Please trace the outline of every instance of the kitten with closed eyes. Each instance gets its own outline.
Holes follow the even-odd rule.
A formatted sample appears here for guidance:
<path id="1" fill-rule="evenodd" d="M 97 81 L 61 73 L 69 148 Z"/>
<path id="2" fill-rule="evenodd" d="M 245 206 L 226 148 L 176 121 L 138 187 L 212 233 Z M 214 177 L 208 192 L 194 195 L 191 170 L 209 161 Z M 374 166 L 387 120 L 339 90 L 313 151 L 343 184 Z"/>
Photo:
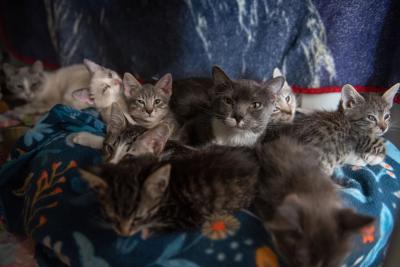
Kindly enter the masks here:
<path id="1" fill-rule="evenodd" d="M 88 107 L 93 107 L 98 110 L 102 118 L 107 124 L 110 119 L 111 113 L 111 107 L 113 103 L 117 103 L 123 110 L 126 110 L 126 104 L 123 93 L 122 86 L 122 80 L 116 72 L 112 70 L 99 65 L 94 62 L 84 58 L 84 64 L 91 73 L 91 77 L 89 87 L 78 89 L 73 92 L 72 97 Z"/>
<path id="2" fill-rule="evenodd" d="M 129 236 L 143 230 L 145 236 L 155 231 L 160 232 L 180 230 L 194 230 L 200 226 L 209 218 L 215 215 L 228 214 L 249 206 L 254 194 L 254 185 L 257 179 L 258 167 L 254 154 L 250 149 L 242 148 L 225 148 L 215 147 L 214 149 L 192 153 L 186 157 L 175 157 L 160 161 L 157 157 L 151 156 L 135 158 L 125 158 L 117 164 L 104 164 L 89 171 L 81 171 L 81 176 L 97 194 L 104 217 L 118 234 L 124 236 Z"/>
<path id="3" fill-rule="evenodd" d="M 220 145 L 237 146 L 253 146 L 265 129 L 274 108 L 276 99 L 284 83 L 284 77 L 277 77 L 260 84 L 250 80 L 242 80 L 232 81 L 219 67 L 215 66 L 212 68 L 213 86 L 210 90 L 210 109 L 202 112 L 185 124 L 181 130 L 181 136 L 188 144 L 197 146 L 211 143 Z"/>
<path id="4" fill-rule="evenodd" d="M 297 102 L 296 97 L 290 85 L 289 85 L 286 80 L 283 86 L 278 97 L 277 96 L 275 107 L 271 115 L 269 123 L 270 124 L 289 123 L 293 121 L 296 112 L 297 106 Z M 279 68 L 275 68 L 273 72 L 273 78 L 279 77 L 283 77 L 285 78 Z"/>
<path id="5" fill-rule="evenodd" d="M 266 229 L 270 231 L 277 248 L 281 254 L 287 261 L 291 267 L 340 267 L 350 250 L 352 238 L 364 227 L 372 223 L 374 218 L 366 215 L 358 214 L 350 208 L 343 207 L 340 197 L 333 182 L 320 167 L 319 156 L 319 151 L 311 146 L 302 144 L 291 138 L 282 137 L 267 144 L 257 146 L 256 151 L 260 167 L 260 171 L 254 206 Z"/>
<path id="6" fill-rule="evenodd" d="M 54 105 L 59 103 L 68 105 L 80 109 L 86 107 L 72 97 L 72 93 L 74 90 L 88 86 L 90 79 L 90 75 L 84 64 L 73 65 L 61 68 L 52 72 L 48 72 L 44 70 L 43 65 L 41 61 L 36 61 L 32 66 L 17 68 L 7 63 L 3 63 L 3 69 L 6 76 L 6 83 L 7 87 L 16 97 L 27 101 L 27 104 L 16 108 L 14 111 L 19 115 L 42 113 L 46 112 Z"/>
<path id="7" fill-rule="evenodd" d="M 280 128 L 270 132 L 267 131 L 261 142 L 268 142 L 281 135 L 292 136 L 302 143 L 312 145 L 321 150 L 321 156 L 320 160 L 327 173 L 331 175 L 335 167 L 344 164 L 351 164 L 361 166 L 365 166 L 366 164 L 375 165 L 381 163 L 385 157 L 385 151 L 384 140 L 381 136 L 387 131 L 390 125 L 390 109 L 393 105 L 393 101 L 400 84 L 396 84 L 386 91 L 383 95 L 371 93 L 364 95 L 359 94 L 351 85 L 346 85 L 342 87 L 341 99 L 338 110 L 332 112 L 322 111 L 318 111 L 296 118 L 291 125 L 284 125 Z"/>

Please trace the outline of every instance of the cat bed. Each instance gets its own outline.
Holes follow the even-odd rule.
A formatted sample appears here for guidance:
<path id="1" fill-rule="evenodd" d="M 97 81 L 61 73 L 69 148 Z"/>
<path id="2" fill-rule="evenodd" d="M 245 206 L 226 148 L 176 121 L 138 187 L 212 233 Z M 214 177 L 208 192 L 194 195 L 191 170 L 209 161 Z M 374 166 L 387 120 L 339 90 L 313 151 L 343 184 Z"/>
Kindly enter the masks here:
<path id="1" fill-rule="evenodd" d="M 78 111 L 64 105 L 57 105 L 20 139 L 12 153 L 11 158 L 0 170 L 1 215 L 5 221 L 8 231 L 18 236 L 30 237 L 18 241 L 0 228 L 0 255 L 10 255 L 6 257 L 0 257 L 0 264 L 10 264 L 14 258 L 21 261 L 25 257 L 31 261 L 33 250 L 21 249 L 22 244 L 7 245 L 7 242 L 28 242 L 33 249 L 32 240 L 35 245 L 35 255 L 39 266 L 64 266 L 64 264 L 76 267 L 141 266 L 185 266 L 189 267 L 208 266 L 285 266 L 272 244 L 270 234 L 265 231 L 257 217 L 250 211 L 242 211 L 230 216 L 215 218 L 196 231 L 171 233 L 162 235 L 157 234 L 144 241 L 139 234 L 128 238 L 118 236 L 99 221 L 100 215 L 94 194 L 80 177 L 77 168 L 100 163 L 101 159 L 100 151 L 72 144 L 69 137 L 72 132 L 86 131 L 104 135 L 106 127 L 93 110 Z M 391 142 L 386 142 L 387 158 L 381 165 L 362 167 L 347 166 L 338 170 L 336 174 L 345 186 L 340 191 L 346 205 L 355 209 L 361 213 L 369 214 L 377 218 L 375 224 L 364 229 L 354 237 L 354 248 L 346 261 L 346 266 L 376 266 L 382 261 L 385 249 L 394 225 L 400 196 L 400 152 Z"/>

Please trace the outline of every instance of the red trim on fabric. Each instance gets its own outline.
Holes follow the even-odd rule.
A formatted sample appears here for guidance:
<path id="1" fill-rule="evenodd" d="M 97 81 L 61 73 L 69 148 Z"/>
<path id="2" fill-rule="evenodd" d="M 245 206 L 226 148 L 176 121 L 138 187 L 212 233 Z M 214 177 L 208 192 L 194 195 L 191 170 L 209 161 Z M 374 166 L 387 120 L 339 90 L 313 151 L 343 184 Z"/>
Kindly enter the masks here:
<path id="1" fill-rule="evenodd" d="M 4 22 L 4 20 L 2 16 L 0 16 L 0 40 L 3 44 L 4 49 L 9 53 L 16 59 L 26 64 L 32 64 L 38 59 L 34 59 L 20 54 L 10 45 L 10 42 L 5 31 Z M 57 64 L 50 63 L 42 60 L 42 62 L 44 66 L 44 68 L 52 70 L 59 68 L 59 65 Z"/>

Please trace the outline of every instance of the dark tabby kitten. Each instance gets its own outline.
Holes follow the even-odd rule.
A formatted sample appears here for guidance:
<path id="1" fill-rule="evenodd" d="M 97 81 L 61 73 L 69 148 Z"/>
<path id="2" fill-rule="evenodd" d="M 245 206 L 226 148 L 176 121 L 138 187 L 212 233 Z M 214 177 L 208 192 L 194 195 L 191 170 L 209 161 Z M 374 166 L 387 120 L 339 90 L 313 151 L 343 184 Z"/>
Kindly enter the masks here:
<path id="1" fill-rule="evenodd" d="M 268 122 L 275 105 L 276 98 L 284 83 L 284 78 L 281 77 L 273 78 L 262 84 L 249 80 L 241 80 L 233 81 L 218 67 L 214 66 L 212 70 L 213 82 L 213 86 L 210 90 L 211 104 L 211 109 L 203 112 L 184 125 L 182 132 L 182 138 L 188 143 L 192 145 L 202 145 L 212 143 L 220 145 L 237 146 L 253 146 L 259 137 L 263 132 Z"/>
<path id="2" fill-rule="evenodd" d="M 387 90 L 383 95 L 375 94 L 361 95 L 350 85 L 345 85 L 342 89 L 342 95 L 338 110 L 334 112 L 318 111 L 295 119 L 292 125 L 287 125 L 280 128 L 268 130 L 263 138 L 263 142 L 267 142 L 275 138 L 280 135 L 288 135 L 294 137 L 302 143 L 314 145 L 322 151 L 321 156 L 321 160 L 324 168 L 328 174 L 332 174 L 334 168 L 339 165 L 347 163 L 363 166 L 367 164 L 375 165 L 383 161 L 385 157 L 384 139 L 380 137 L 388 130 L 390 123 L 390 109 L 392 106 L 393 99 L 399 87 L 399 83 Z"/>
<path id="3" fill-rule="evenodd" d="M 195 229 L 213 215 L 230 213 L 249 206 L 254 194 L 253 190 L 257 179 L 258 167 L 254 153 L 247 149 L 229 149 L 216 147 L 210 150 L 192 153 L 187 157 L 172 158 L 161 162 L 156 157 L 125 158 L 117 164 L 106 164 L 91 172 L 82 171 L 82 176 L 96 192 L 105 217 L 110 222 L 117 233 L 124 236 L 129 236 L 143 230 L 146 232 Z"/>
<path id="4" fill-rule="evenodd" d="M 272 234 L 278 249 L 292 267 L 339 267 L 350 249 L 352 235 L 356 234 L 358 230 L 372 222 L 373 218 L 368 216 L 357 214 L 351 209 L 342 207 L 341 201 L 335 190 L 334 184 L 320 168 L 318 159 L 319 153 L 311 146 L 301 145 L 291 138 L 283 137 L 264 145 L 258 145 L 256 149 L 260 164 L 260 177 L 257 186 L 257 195 L 254 202 L 255 207 L 265 226 Z"/>

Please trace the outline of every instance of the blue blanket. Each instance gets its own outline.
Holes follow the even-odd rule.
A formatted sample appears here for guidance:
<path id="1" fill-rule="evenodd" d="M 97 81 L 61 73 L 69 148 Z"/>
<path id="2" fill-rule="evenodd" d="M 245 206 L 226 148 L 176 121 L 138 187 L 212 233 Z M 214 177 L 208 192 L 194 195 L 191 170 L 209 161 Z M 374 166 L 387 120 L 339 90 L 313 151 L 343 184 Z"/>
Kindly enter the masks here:
<path id="1" fill-rule="evenodd" d="M 12 159 L 0 168 L 0 179 L 1 215 L 5 217 L 8 230 L 16 234 L 31 236 L 37 243 L 37 250 L 40 266 L 55 266 L 55 259 L 75 267 L 148 266 L 162 266 L 166 267 L 181 266 L 193 267 L 206 266 L 285 266 L 273 247 L 269 233 L 265 231 L 257 217 L 249 211 L 241 211 L 232 216 L 214 218 L 197 231 L 156 235 L 145 241 L 138 235 L 127 238 L 120 237 L 99 223 L 99 208 L 94 194 L 80 178 L 77 168 L 99 163 L 101 158 L 99 151 L 73 144 L 68 140 L 71 133 L 79 131 L 86 131 L 104 135 L 104 123 L 98 119 L 98 114 L 90 110 L 78 111 L 62 105 L 57 105 L 20 139 L 12 154 Z M 337 175 L 346 181 L 346 187 L 341 191 L 345 204 L 361 212 L 377 217 L 376 224 L 362 230 L 354 239 L 354 249 L 346 261 L 347 266 L 377 266 L 381 261 L 393 227 L 400 195 L 400 151 L 387 141 L 387 157 L 384 164 L 362 168 L 347 166 L 337 171 Z M 44 265 L 46 261 L 53 261 L 48 265 Z"/>

